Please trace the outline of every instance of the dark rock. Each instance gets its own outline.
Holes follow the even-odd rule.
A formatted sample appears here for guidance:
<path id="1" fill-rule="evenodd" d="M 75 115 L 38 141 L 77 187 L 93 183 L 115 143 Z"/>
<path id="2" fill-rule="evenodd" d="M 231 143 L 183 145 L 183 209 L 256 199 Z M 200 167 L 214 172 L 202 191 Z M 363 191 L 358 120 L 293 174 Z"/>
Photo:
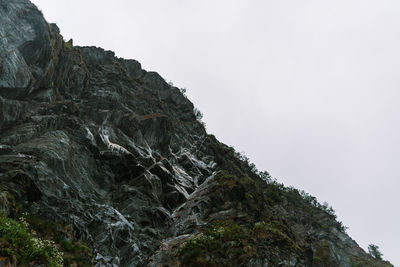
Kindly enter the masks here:
<path id="1" fill-rule="evenodd" d="M 44 19 L 40 11 L 31 3 L 27 0 L 23 1 L 15 1 L 2 1 L 0 4 L 0 23 L 2 26 L 0 30 L 1 39 L 0 44 L 0 53 L 2 60 L 0 64 L 0 94 L 5 97 L 12 98 L 20 98 L 41 87 L 52 87 L 52 76 L 57 59 L 58 52 L 52 39 L 52 34 L 49 26 Z"/>
<path id="2" fill-rule="evenodd" d="M 74 47 L 72 40 L 65 43 L 56 24 L 47 24 L 39 10 L 27 0 L 0 1 L 0 155 L 0 209 L 10 216 L 18 212 L 17 206 L 35 216 L 57 220 L 72 226 L 72 235 L 88 243 L 93 250 L 96 266 L 157 266 L 170 263 L 172 267 L 179 262 L 179 246 L 216 222 L 232 220 L 245 230 L 263 221 L 280 226 L 266 242 L 267 246 L 259 243 L 255 254 L 243 261 L 242 266 L 311 266 L 313 257 L 320 252 L 320 242 L 328 242 L 328 257 L 334 258 L 337 265 L 348 266 L 351 257 L 372 262 L 366 253 L 342 231 L 338 231 L 338 223 L 333 216 L 290 193 L 286 187 L 268 184 L 252 171 L 248 164 L 239 159 L 233 149 L 219 142 L 214 136 L 208 135 L 193 111 L 194 107 L 179 89 L 168 84 L 158 73 L 144 71 L 138 61 L 116 58 L 114 53 L 97 47 Z M 241 240 L 229 240 L 219 251 L 240 245 Z M 227 258 L 234 259 L 228 249 Z"/>

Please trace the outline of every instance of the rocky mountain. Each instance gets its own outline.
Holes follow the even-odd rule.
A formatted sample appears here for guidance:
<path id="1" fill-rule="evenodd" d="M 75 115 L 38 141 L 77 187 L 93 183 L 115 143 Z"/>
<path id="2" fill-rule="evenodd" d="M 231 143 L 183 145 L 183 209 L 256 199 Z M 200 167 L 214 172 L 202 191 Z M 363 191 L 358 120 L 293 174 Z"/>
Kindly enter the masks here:
<path id="1" fill-rule="evenodd" d="M 46 22 L 41 12 L 28 0 L 0 0 L 0 211 L 0 266 L 273 266 L 393 266 L 364 252 L 347 234 L 331 208 L 318 203 L 315 198 L 299 190 L 285 187 L 274 180 L 265 172 L 258 172 L 248 159 L 207 133 L 193 105 L 180 89 L 167 83 L 158 73 L 143 70 L 139 62 L 115 57 L 113 52 L 94 47 L 79 47 L 64 41 L 57 26 Z"/>

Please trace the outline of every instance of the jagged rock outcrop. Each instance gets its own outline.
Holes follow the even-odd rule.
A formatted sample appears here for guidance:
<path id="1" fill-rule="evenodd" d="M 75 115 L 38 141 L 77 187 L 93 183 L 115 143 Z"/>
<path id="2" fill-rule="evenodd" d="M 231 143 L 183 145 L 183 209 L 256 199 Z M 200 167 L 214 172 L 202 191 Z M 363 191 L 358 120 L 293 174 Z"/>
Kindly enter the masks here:
<path id="1" fill-rule="evenodd" d="M 169 85 L 158 73 L 145 71 L 137 61 L 117 58 L 113 52 L 94 47 L 78 47 L 64 41 L 56 25 L 47 23 L 36 7 L 27 0 L 0 0 L 0 208 L 8 217 L 15 218 L 23 211 L 46 221 L 57 221 L 70 227 L 72 238 L 86 242 L 93 252 L 95 266 L 177 266 L 181 265 L 204 266 L 365 266 L 392 266 L 371 258 L 345 233 L 333 215 L 311 200 L 301 196 L 297 190 L 286 188 L 268 179 L 263 179 L 244 161 L 240 160 L 231 148 L 217 141 L 212 135 L 208 135 L 193 111 L 194 106 L 177 87 Z"/>

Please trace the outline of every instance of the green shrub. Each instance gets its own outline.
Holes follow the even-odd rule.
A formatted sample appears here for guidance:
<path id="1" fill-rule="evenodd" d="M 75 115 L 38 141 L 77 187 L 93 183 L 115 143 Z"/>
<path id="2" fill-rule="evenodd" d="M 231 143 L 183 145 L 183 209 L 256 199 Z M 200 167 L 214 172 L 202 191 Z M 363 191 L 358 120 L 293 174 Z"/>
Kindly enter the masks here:
<path id="1" fill-rule="evenodd" d="M 241 266 L 260 251 L 276 251 L 277 246 L 280 251 L 293 251 L 301 249 L 295 239 L 291 238 L 286 232 L 285 226 L 279 223 L 272 223 L 259 222 L 252 225 L 241 225 L 228 221 L 220 221 L 207 228 L 202 232 L 195 235 L 190 238 L 179 247 L 178 255 L 184 266 Z"/>
<path id="2" fill-rule="evenodd" d="M 257 237 L 260 241 L 264 240 L 265 244 L 269 246 L 271 245 L 278 246 L 281 248 L 284 248 L 290 251 L 295 251 L 300 249 L 300 245 L 296 243 L 296 238 L 292 238 L 287 234 L 291 231 L 284 225 L 278 221 L 272 221 L 268 223 L 264 222 L 258 222 L 253 225 L 252 235 Z"/>
<path id="3" fill-rule="evenodd" d="M 61 251 L 63 252 L 64 262 L 66 266 L 70 266 L 72 264 L 76 264 L 83 267 L 88 266 L 92 266 L 92 260 L 93 256 L 89 247 L 85 244 L 81 242 L 76 242 L 65 237 L 73 235 L 71 234 L 72 229 L 68 230 L 68 227 L 60 223 L 42 220 L 36 217 L 32 216 L 25 215 L 26 220 L 29 224 L 31 229 L 34 229 L 40 236 L 51 237 L 56 243 Z"/>
<path id="4" fill-rule="evenodd" d="M 33 261 L 45 262 L 48 266 L 53 267 L 63 266 L 63 255 L 55 245 L 54 241 L 47 240 L 35 237 L 28 231 L 28 224 L 24 219 L 19 222 L 1 215 L 0 218 L 0 238 L 2 245 L 0 249 L 0 254 L 7 256 L 16 256 L 19 265 L 23 265 Z"/>
<path id="5" fill-rule="evenodd" d="M 244 249 L 244 241 L 249 238 L 249 230 L 245 227 L 229 222 L 219 222 L 208 228 L 203 232 L 198 234 L 190 238 L 179 247 L 178 254 L 180 255 L 182 262 L 185 266 L 219 266 L 228 264 L 224 261 L 239 263 L 243 262 L 245 259 L 254 254 L 251 250 L 251 246 Z"/>
<path id="6" fill-rule="evenodd" d="M 382 258 L 383 254 L 379 251 L 379 247 L 376 245 L 372 244 L 371 243 L 368 247 L 369 254 L 374 258 L 378 260 L 382 260 Z"/>
<path id="7" fill-rule="evenodd" d="M 72 50 L 72 46 L 69 42 L 65 42 L 64 40 L 64 47 L 68 50 Z"/>

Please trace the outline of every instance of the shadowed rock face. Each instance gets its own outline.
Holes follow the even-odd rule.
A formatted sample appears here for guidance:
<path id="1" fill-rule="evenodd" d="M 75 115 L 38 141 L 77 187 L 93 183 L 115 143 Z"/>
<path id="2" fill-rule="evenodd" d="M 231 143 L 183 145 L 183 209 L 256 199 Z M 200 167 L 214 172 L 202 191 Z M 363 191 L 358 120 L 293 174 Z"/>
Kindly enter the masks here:
<path id="1" fill-rule="evenodd" d="M 56 50 L 56 45 L 52 40 L 52 33 L 49 26 L 45 21 L 41 13 L 33 4 L 28 1 L 1 1 L 0 6 L 1 27 L 0 30 L 0 56 L 2 59 L 0 71 L 0 94 L 9 98 L 19 98 L 39 87 L 52 87 L 50 76 L 52 76 L 57 59 Z"/>
<path id="2" fill-rule="evenodd" d="M 158 73 L 145 71 L 137 61 L 116 58 L 113 52 L 94 47 L 76 47 L 64 42 L 57 26 L 47 24 L 39 10 L 27 0 L 0 1 L 0 184 L 30 213 L 47 220 L 59 220 L 72 225 L 75 236 L 88 243 L 94 252 L 96 266 L 141 266 L 184 265 L 187 260 L 180 249 L 193 238 L 218 221 L 226 227 L 228 221 L 237 224 L 248 232 L 261 222 L 285 225 L 276 235 L 285 234 L 293 247 L 282 246 L 272 235 L 264 237 L 267 243 L 252 239 L 253 252 L 241 257 L 243 266 L 269 266 L 276 263 L 282 266 L 312 266 L 319 266 L 315 256 L 322 254 L 333 264 L 320 266 L 349 266 L 353 258 L 367 262 L 373 261 L 355 242 L 340 230 L 334 217 L 318 207 L 312 207 L 300 197 L 290 199 L 286 189 L 260 179 L 247 164 L 236 157 L 232 148 L 226 146 L 207 133 L 193 112 L 193 105 L 176 87 L 170 86 Z M 230 245 L 220 248 L 220 257 L 232 258 L 233 248 L 245 250 L 240 241 L 230 240 Z M 16 216 L 6 202 L 0 208 L 10 216 Z M 321 241 L 325 249 L 320 253 Z"/>

